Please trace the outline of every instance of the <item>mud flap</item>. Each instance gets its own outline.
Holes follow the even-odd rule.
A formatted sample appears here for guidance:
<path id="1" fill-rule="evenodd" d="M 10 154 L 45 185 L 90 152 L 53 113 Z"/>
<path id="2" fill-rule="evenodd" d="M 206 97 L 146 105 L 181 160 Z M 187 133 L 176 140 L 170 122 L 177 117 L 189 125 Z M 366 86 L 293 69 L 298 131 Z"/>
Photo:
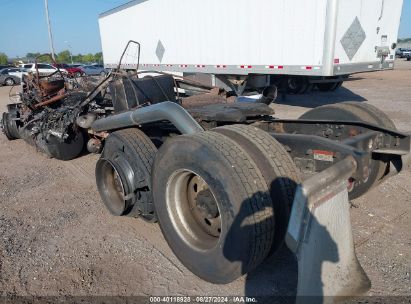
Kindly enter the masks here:
<path id="1" fill-rule="evenodd" d="M 371 285 L 355 254 L 350 217 L 347 184 L 349 178 L 356 169 L 356 161 L 350 156 L 337 164 L 305 181 L 297 189 L 286 237 L 286 245 L 296 254 L 298 261 L 298 274 L 297 303 L 333 303 L 348 297 L 358 296 L 368 291 Z"/>

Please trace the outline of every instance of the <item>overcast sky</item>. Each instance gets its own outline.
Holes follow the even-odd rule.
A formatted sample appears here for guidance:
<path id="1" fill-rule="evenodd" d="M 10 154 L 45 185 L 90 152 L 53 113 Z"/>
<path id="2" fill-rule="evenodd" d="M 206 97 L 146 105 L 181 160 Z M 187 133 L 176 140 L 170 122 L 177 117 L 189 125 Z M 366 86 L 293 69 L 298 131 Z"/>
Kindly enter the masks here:
<path id="1" fill-rule="evenodd" d="M 56 53 L 65 50 L 70 44 L 73 54 L 84 53 L 95 53 L 101 51 L 99 32 L 97 19 L 99 14 L 103 12 L 127 2 L 127 0 L 49 0 L 49 8 L 53 30 Z M 0 52 L 5 52 L 9 57 L 22 56 L 29 52 L 49 52 L 48 36 L 44 8 L 44 0 L 0 0 L 0 10 L 1 14 L 0 31 Z M 411 38 L 411 0 L 404 0 L 404 5 L 399 37 L 402 38 Z"/>

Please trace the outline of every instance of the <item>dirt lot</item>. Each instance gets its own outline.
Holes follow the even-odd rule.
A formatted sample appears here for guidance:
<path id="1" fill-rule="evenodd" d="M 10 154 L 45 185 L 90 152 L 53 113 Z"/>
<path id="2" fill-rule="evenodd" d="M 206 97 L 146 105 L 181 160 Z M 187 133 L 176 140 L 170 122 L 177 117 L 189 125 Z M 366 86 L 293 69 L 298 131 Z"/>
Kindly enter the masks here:
<path id="1" fill-rule="evenodd" d="M 291 296 L 295 293 L 297 272 L 295 261 L 286 249 L 274 260 L 245 277 L 229 285 L 211 285 L 192 275 L 174 256 L 163 238 L 158 226 L 136 219 L 111 217 L 101 202 L 94 181 L 94 166 L 98 156 L 88 155 L 69 162 L 63 162 L 48 158 L 20 140 L 8 142 L 4 134 L 0 137 L 0 294 L 44 296 L 73 295 L 210 295 L 237 295 L 260 296 L 270 295 Z M 369 295 L 411 295 L 410 273 L 411 259 L 411 172 L 405 172 L 386 182 L 363 197 L 353 202 L 352 217 L 356 248 L 361 263 L 373 282 Z M 292 96 L 276 105 L 277 116 L 295 118 L 308 109 L 322 104 L 346 101 L 369 102 L 385 111 L 401 130 L 411 130 L 411 62 L 398 61 L 397 70 L 357 75 L 358 81 L 347 82 L 338 92 L 328 93 L 315 92 L 305 96 Z M 8 100 L 9 88 L 1 87 L 0 92 L 0 106 L 2 111 Z"/>

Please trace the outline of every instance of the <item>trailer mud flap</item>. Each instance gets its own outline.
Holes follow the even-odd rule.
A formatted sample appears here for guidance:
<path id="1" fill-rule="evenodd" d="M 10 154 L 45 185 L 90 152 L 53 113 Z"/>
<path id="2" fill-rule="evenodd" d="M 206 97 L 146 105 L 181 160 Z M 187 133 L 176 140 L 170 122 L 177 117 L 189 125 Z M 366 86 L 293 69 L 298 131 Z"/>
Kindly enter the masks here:
<path id="1" fill-rule="evenodd" d="M 355 254 L 350 218 L 347 185 L 347 181 L 356 169 L 356 161 L 350 156 L 335 165 L 307 180 L 297 188 L 286 238 L 287 246 L 296 254 L 298 261 L 298 272 L 297 303 L 333 303 L 348 297 L 358 296 L 368 291 L 371 285 Z"/>

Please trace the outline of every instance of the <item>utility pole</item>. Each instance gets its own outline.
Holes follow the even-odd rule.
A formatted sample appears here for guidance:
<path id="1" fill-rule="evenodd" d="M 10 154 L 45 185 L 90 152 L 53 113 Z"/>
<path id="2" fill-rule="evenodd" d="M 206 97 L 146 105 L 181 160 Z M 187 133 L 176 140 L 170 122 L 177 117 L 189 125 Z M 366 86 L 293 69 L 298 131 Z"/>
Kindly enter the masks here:
<path id="1" fill-rule="evenodd" d="M 48 28 L 49 40 L 51 52 L 51 55 L 54 61 L 55 61 L 55 55 L 53 42 L 53 38 L 50 21 L 48 7 L 48 0 L 45 0 L 45 6 L 46 16 Z"/>
<path id="2" fill-rule="evenodd" d="M 69 50 L 71 60 L 71 64 L 73 64 L 72 49 L 71 45 L 69 41 L 65 41 L 63 42 L 67 43 Z"/>

